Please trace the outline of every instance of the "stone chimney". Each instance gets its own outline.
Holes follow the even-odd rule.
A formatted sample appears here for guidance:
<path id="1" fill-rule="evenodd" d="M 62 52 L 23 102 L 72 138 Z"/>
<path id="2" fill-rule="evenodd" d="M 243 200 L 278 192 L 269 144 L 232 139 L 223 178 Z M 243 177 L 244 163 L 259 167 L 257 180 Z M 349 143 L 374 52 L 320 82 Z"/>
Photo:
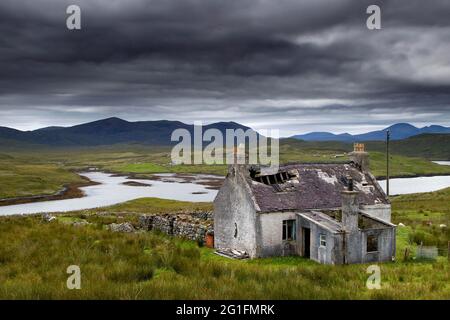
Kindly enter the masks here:
<path id="1" fill-rule="evenodd" d="M 245 152 L 245 145 L 243 144 L 238 145 L 240 146 L 234 146 L 231 154 L 227 154 L 227 161 L 230 161 L 230 155 L 231 157 L 231 162 L 232 163 L 228 162 L 228 173 L 235 175 L 238 170 L 246 174 L 244 175 L 249 175 L 247 162 L 248 162 L 247 156 Z"/>
<path id="2" fill-rule="evenodd" d="M 369 170 L 369 155 L 365 150 L 365 145 L 361 143 L 354 143 L 354 151 L 349 154 L 350 160 L 351 161 L 355 163 L 362 172 L 368 172 Z"/>
<path id="3" fill-rule="evenodd" d="M 342 198 L 342 224 L 346 232 L 352 232 L 358 230 L 358 220 L 359 206 L 359 202 L 357 198 L 359 192 L 353 190 L 353 183 L 351 178 L 348 189 L 341 192 Z"/>

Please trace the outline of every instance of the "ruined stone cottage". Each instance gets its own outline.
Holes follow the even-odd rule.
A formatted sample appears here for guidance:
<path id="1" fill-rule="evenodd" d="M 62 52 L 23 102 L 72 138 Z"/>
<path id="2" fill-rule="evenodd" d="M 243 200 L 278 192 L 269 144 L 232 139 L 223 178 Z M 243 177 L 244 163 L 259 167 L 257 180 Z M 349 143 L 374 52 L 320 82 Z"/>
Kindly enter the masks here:
<path id="1" fill-rule="evenodd" d="M 320 164 L 287 164 L 280 167 L 276 173 L 254 166 L 236 164 L 230 165 L 226 179 L 214 202 L 214 227 L 215 248 L 220 252 L 245 252 L 250 258 L 275 256 L 298 255 L 322 263 L 333 264 L 357 263 L 391 261 L 395 258 L 395 225 L 391 223 L 391 206 L 388 198 L 369 170 L 369 157 L 362 144 L 355 144 L 355 150 L 350 154 L 350 163 Z"/>

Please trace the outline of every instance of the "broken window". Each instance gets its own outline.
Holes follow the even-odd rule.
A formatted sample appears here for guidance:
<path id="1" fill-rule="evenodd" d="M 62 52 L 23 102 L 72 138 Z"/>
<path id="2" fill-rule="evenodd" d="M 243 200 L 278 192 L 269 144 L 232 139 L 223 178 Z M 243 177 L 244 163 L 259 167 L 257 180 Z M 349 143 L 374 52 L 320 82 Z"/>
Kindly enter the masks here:
<path id="1" fill-rule="evenodd" d="M 368 235 L 367 238 L 367 252 L 377 252 L 378 250 L 378 236 L 376 235 Z"/>
<path id="2" fill-rule="evenodd" d="M 319 238 L 319 242 L 321 247 L 326 247 L 326 235 L 324 234 L 320 234 Z"/>
<path id="3" fill-rule="evenodd" d="M 295 240 L 296 240 L 296 220 L 284 220 L 283 223 L 283 231 L 282 240 L 288 241 Z"/>

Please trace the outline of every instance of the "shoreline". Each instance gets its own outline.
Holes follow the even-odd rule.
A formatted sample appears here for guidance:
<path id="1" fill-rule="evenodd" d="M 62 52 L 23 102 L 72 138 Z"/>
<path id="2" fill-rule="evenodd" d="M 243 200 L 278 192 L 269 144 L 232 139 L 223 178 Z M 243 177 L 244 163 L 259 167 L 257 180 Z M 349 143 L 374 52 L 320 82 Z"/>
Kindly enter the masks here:
<path id="1" fill-rule="evenodd" d="M 101 183 L 93 181 L 81 174 L 86 171 L 107 173 L 117 177 L 125 177 L 131 180 L 153 180 L 157 181 L 162 179 L 163 177 L 154 176 L 162 173 L 150 173 L 148 177 L 142 176 L 142 174 L 130 173 L 130 174 L 113 172 L 108 170 L 94 170 L 86 168 L 83 170 L 76 172 L 85 182 L 75 183 L 64 185 L 62 189 L 50 195 L 40 195 L 20 197 L 0 199 L 0 207 L 14 205 L 34 203 L 48 201 L 71 199 L 81 198 L 85 196 L 84 192 L 80 188 L 89 186 L 100 185 Z M 210 183 L 203 181 L 197 184 L 199 184 L 207 187 L 205 189 L 218 190 L 222 182 L 217 181 L 221 176 L 217 175 L 217 180 L 214 179 Z M 194 180 L 190 176 L 196 174 L 182 173 L 170 173 L 177 177 L 186 179 L 186 183 L 192 182 Z M 145 184 L 131 181 L 123 184 L 127 185 L 132 185 L 142 187 L 148 187 L 152 184 Z"/>
<path id="2" fill-rule="evenodd" d="M 392 176 L 388 177 L 391 179 L 395 179 L 414 178 L 427 177 L 446 176 L 450 176 L 450 173 L 435 173 L 433 174 L 423 174 L 405 175 L 400 175 Z M 376 179 L 379 180 L 386 180 L 386 176 L 376 176 Z"/>
<path id="3" fill-rule="evenodd" d="M 5 206 L 23 204 L 39 202 L 47 201 L 60 200 L 79 198 L 84 197 L 84 192 L 79 188 L 90 186 L 99 185 L 100 183 L 92 181 L 86 177 L 81 175 L 78 173 L 85 182 L 74 183 L 66 185 L 64 185 L 62 189 L 52 194 L 48 195 L 40 195 L 20 197 L 0 199 L 0 207 Z"/>
<path id="4" fill-rule="evenodd" d="M 174 178 L 180 178 L 186 180 L 179 183 L 190 183 L 195 181 L 195 178 L 191 177 L 194 175 L 198 175 L 202 174 L 214 177 L 215 178 L 206 179 L 196 183 L 200 185 L 206 186 L 206 189 L 215 190 L 219 190 L 225 176 L 203 173 L 175 173 L 171 172 L 161 173 L 128 173 L 119 173 L 113 172 L 106 170 L 97 170 L 105 173 L 111 174 L 116 177 L 125 177 L 130 180 L 146 180 L 161 181 L 166 177 L 157 176 L 163 174 L 172 174 Z"/>
<path id="5" fill-rule="evenodd" d="M 31 203 L 47 201 L 70 199 L 81 198 L 85 196 L 84 192 L 79 188 L 90 186 L 99 185 L 100 183 L 92 181 L 88 178 L 82 175 L 81 172 L 76 172 L 85 182 L 75 183 L 64 186 L 61 190 L 49 195 L 39 195 L 31 196 L 0 199 L 0 207 L 5 206 Z M 163 178 L 154 176 L 162 173 L 150 173 L 146 174 L 138 173 L 123 173 L 113 172 L 109 170 L 90 170 L 111 174 L 118 177 L 125 177 L 131 180 L 160 180 Z M 418 178 L 421 177 L 450 176 L 450 173 L 439 173 L 435 174 L 427 174 L 405 175 L 401 175 L 391 176 L 390 179 Z M 205 186 L 209 189 L 215 190 L 220 189 L 219 182 L 214 179 L 214 182 L 210 183 L 203 181 L 198 183 Z M 174 175 L 174 177 L 178 177 L 186 179 L 190 182 L 192 181 L 190 176 L 196 174 L 186 173 L 172 173 L 168 172 Z M 386 176 L 376 176 L 375 178 L 379 181 L 386 181 Z M 219 178 L 224 176 L 216 175 L 219 181 Z M 214 176 L 212 173 L 207 175 Z"/>

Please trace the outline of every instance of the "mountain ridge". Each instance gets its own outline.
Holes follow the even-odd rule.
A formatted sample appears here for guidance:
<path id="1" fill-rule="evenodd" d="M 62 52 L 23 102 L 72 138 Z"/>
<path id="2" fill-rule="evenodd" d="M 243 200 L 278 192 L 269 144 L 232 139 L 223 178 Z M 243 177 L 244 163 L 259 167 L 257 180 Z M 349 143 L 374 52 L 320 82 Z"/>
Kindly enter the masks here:
<path id="1" fill-rule="evenodd" d="M 192 135 L 194 131 L 194 125 L 172 120 L 128 121 L 117 117 L 111 117 L 67 127 L 51 126 L 29 131 L 24 131 L 0 126 L 0 145 L 10 144 L 56 146 L 92 146 L 133 143 L 152 145 L 172 145 L 171 136 L 172 132 L 177 129 L 187 129 Z M 398 123 L 381 130 L 354 135 L 348 133 L 336 134 L 328 132 L 314 132 L 290 137 L 298 140 L 311 141 L 336 141 L 340 142 L 373 141 L 381 141 L 385 140 L 387 128 L 391 131 L 391 140 L 401 140 L 424 134 L 450 134 L 450 128 L 437 125 L 432 125 L 419 128 L 407 123 Z M 222 121 L 203 126 L 203 131 L 212 128 L 218 129 L 224 136 L 227 129 L 241 129 L 245 130 L 252 129 L 236 122 L 231 121 L 227 122 Z"/>
<path id="2" fill-rule="evenodd" d="M 291 138 L 308 141 L 338 141 L 345 142 L 368 141 L 381 141 L 386 139 L 386 132 L 389 128 L 391 135 L 391 140 L 401 140 L 422 134 L 443 134 L 450 133 L 450 127 L 446 127 L 437 125 L 432 125 L 419 128 L 407 123 L 398 123 L 381 130 L 373 131 L 361 134 L 352 135 L 348 133 L 339 134 L 335 134 L 328 132 L 312 132 L 304 134 L 291 136 Z"/>
<path id="3" fill-rule="evenodd" d="M 131 122 L 116 117 L 112 117 L 68 127 L 47 127 L 29 131 L 22 131 L 15 129 L 4 127 L 0 127 L 0 140 L 9 141 L 16 141 L 19 143 L 50 146 L 86 146 L 107 145 L 125 143 L 139 143 L 153 145 L 170 145 L 175 143 L 171 141 L 171 133 L 177 129 L 185 129 L 193 134 L 194 130 L 194 125 L 184 123 L 180 121 L 160 120 Z M 251 128 L 235 122 L 218 122 L 203 126 L 203 130 L 215 128 L 222 132 L 225 136 L 226 129 L 241 129 L 246 130 Z"/>

